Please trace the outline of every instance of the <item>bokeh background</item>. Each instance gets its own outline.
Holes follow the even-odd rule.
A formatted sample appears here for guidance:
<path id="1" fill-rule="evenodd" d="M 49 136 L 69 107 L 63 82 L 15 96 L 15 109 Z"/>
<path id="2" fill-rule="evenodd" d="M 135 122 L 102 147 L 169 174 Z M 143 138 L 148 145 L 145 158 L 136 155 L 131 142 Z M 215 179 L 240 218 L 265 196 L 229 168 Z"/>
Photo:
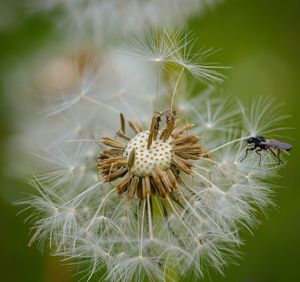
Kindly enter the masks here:
<path id="1" fill-rule="evenodd" d="M 288 132 L 294 146 L 287 165 L 282 169 L 279 181 L 280 188 L 276 191 L 275 201 L 279 208 L 271 208 L 268 213 L 268 217 L 261 216 L 262 225 L 253 234 L 244 233 L 245 245 L 240 248 L 242 258 L 237 260 L 237 265 L 232 265 L 225 269 L 225 277 L 211 271 L 203 281 L 280 282 L 300 281 L 300 173 L 299 169 L 300 157 L 297 142 L 300 138 L 300 92 L 300 0 L 224 0 L 224 3 L 207 12 L 199 18 L 191 19 L 188 26 L 199 38 L 199 42 L 207 47 L 214 47 L 221 50 L 213 55 L 213 60 L 234 67 L 227 74 L 228 78 L 223 86 L 227 91 L 244 100 L 254 100 L 260 97 L 274 97 L 285 104 L 284 112 L 292 115 L 287 124 L 295 129 Z M 22 106 L 14 107 L 13 102 L 22 101 L 22 93 L 7 93 L 7 76 L 17 69 L 19 64 L 34 53 L 45 47 L 51 40 L 58 40 L 55 34 L 55 29 L 51 20 L 51 15 L 32 13 L 26 9 L 24 0 L 1 0 L 0 5 L 0 151 L 1 172 L 0 181 L 0 281 L 60 282 L 76 281 L 78 277 L 55 257 L 51 257 L 46 250 L 43 254 L 35 247 L 28 248 L 29 232 L 22 215 L 16 216 L 21 208 L 13 205 L 26 189 L 26 184 L 13 178 L 7 171 L 6 166 L 9 156 L 5 151 L 5 143 L 16 130 L 15 119 Z M 17 84 L 22 81 L 10 81 Z"/>

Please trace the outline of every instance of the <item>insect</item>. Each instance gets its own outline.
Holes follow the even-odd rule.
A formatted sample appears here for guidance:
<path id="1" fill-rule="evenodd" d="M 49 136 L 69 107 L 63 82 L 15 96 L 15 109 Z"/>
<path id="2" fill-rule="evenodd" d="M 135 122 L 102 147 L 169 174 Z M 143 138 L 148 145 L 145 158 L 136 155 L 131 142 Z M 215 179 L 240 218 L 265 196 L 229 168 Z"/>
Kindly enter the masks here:
<path id="1" fill-rule="evenodd" d="M 261 164 L 261 151 L 265 150 L 266 151 L 270 152 L 279 162 L 278 164 L 285 163 L 281 160 L 280 156 L 281 150 L 288 151 L 292 150 L 292 145 L 288 143 L 273 139 L 268 139 L 262 136 L 258 136 L 254 137 L 251 137 L 244 141 L 247 141 L 247 146 L 249 146 L 250 147 L 246 149 L 246 154 L 242 160 L 241 161 L 245 160 L 247 156 L 249 151 L 253 151 L 253 150 L 260 156 L 259 165 Z M 273 149 L 277 149 L 277 153 L 275 153 Z"/>

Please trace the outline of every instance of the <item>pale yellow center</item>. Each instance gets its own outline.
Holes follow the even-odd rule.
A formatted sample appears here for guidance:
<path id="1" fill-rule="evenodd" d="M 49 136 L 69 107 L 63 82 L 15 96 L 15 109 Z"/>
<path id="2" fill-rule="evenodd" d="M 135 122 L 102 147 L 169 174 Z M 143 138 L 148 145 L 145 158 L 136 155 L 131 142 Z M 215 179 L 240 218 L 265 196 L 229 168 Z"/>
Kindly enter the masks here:
<path id="1" fill-rule="evenodd" d="M 153 175 L 151 174 L 155 166 L 157 166 L 163 170 L 170 168 L 172 159 L 172 145 L 169 143 L 173 140 L 170 138 L 165 142 L 159 138 L 160 134 L 159 132 L 157 139 L 153 141 L 151 146 L 148 151 L 147 146 L 149 131 L 145 131 L 138 134 L 133 138 L 129 142 L 125 150 L 125 156 L 128 157 L 133 148 L 135 151 L 135 159 L 133 167 L 131 169 L 132 174 L 140 177 Z"/>

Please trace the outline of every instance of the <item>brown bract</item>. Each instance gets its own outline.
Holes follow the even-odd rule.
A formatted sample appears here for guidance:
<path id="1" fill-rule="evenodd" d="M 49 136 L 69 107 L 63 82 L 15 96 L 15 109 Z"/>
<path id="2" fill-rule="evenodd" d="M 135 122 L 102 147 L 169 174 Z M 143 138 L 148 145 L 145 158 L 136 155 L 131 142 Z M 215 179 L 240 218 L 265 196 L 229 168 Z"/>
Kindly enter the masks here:
<path id="1" fill-rule="evenodd" d="M 137 123 L 129 120 L 128 124 L 135 133 L 134 137 L 127 136 L 125 132 L 126 122 L 123 114 L 120 115 L 121 127 L 117 135 L 125 141 L 123 142 L 106 137 L 101 138 L 101 142 L 110 148 L 101 152 L 97 165 L 99 177 L 101 175 L 104 182 L 111 182 L 118 191 L 118 194 L 126 194 L 129 199 L 136 197 L 142 199 L 152 195 L 157 195 L 164 198 L 169 194 L 175 192 L 179 184 L 183 182 L 180 173 L 193 174 L 193 161 L 197 160 L 204 157 L 208 157 L 204 146 L 199 143 L 201 137 L 194 135 L 190 135 L 189 132 L 193 125 L 187 123 L 184 127 L 179 127 L 179 121 L 175 117 L 175 112 L 165 111 L 167 112 L 157 112 L 153 115 L 149 132 Z M 164 129 L 160 129 L 160 125 L 164 116 L 167 124 Z"/>

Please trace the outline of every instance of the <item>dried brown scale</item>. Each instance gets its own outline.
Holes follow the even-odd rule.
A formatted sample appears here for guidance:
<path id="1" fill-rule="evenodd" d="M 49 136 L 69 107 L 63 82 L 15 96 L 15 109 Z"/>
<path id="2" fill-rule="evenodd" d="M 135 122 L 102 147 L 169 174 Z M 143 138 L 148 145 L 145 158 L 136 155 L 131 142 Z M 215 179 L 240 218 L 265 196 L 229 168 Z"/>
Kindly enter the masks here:
<path id="1" fill-rule="evenodd" d="M 111 179 L 111 173 L 116 171 L 118 169 L 114 168 L 114 164 L 113 163 L 110 167 L 107 177 L 105 174 L 103 178 L 104 180 L 105 178 L 105 181 L 109 182 Z"/>
<path id="2" fill-rule="evenodd" d="M 130 141 L 131 139 L 131 138 L 127 136 L 124 132 L 120 130 L 120 131 L 117 132 L 117 135 L 127 141 Z"/>
<path id="3" fill-rule="evenodd" d="M 166 172 L 168 176 L 170 182 L 170 186 L 173 191 L 176 190 L 177 186 L 177 182 L 176 178 L 173 173 L 169 168 Z"/>
<path id="4" fill-rule="evenodd" d="M 193 144 L 195 145 L 186 144 L 188 145 L 176 146 L 172 149 L 173 152 L 182 151 L 184 152 L 185 151 L 202 150 L 203 146 L 202 148 L 202 145 L 198 144 Z"/>
<path id="5" fill-rule="evenodd" d="M 107 177 L 107 182 L 111 181 L 117 178 L 118 178 L 128 171 L 127 170 L 126 168 L 121 168 L 123 169 L 120 169 L 112 173 L 109 173 Z"/>
<path id="6" fill-rule="evenodd" d="M 145 197 L 151 194 L 151 191 L 150 180 L 148 176 L 142 178 L 143 192 L 143 198 L 147 198 Z"/>
<path id="7" fill-rule="evenodd" d="M 151 146 L 153 140 L 156 140 L 159 129 L 159 124 L 161 120 L 161 113 L 157 112 L 159 113 L 155 113 L 153 117 L 152 117 L 150 129 L 150 133 L 148 139 L 147 145 L 147 149 L 149 150 Z"/>
<path id="8" fill-rule="evenodd" d="M 137 193 L 136 191 L 137 195 L 137 197 L 141 199 L 143 198 L 143 193 L 142 188 L 143 190 L 142 182 L 142 178 L 140 178 L 139 181 L 137 189 Z"/>
<path id="9" fill-rule="evenodd" d="M 157 169 L 155 169 L 152 173 L 152 178 L 158 191 L 159 195 L 163 198 L 165 198 L 165 197 L 167 193 L 161 180 L 159 176 L 159 172 L 158 174 Z"/>
<path id="10" fill-rule="evenodd" d="M 160 168 L 156 166 L 155 168 L 155 172 L 157 176 L 165 191 L 171 192 L 171 190 L 169 188 L 169 180 L 168 182 L 165 178 L 164 171 L 160 169 Z"/>
<path id="11" fill-rule="evenodd" d="M 114 164 L 127 164 L 127 162 L 128 162 L 126 157 L 120 156 L 116 156 L 118 157 L 114 157 L 107 159 L 101 159 L 100 161 L 102 165 L 103 166 L 108 165 L 113 163 Z"/>
<path id="12" fill-rule="evenodd" d="M 178 168 L 173 164 L 172 163 L 171 170 L 175 178 L 177 183 L 180 184 L 182 184 L 183 183 L 181 178 L 180 175 L 181 170 Z"/>
<path id="13" fill-rule="evenodd" d="M 119 150 L 113 149 L 111 150 L 105 150 L 104 149 L 103 154 L 114 155 L 122 155 L 124 152 L 124 150 Z"/>
<path id="14" fill-rule="evenodd" d="M 185 150 L 187 151 L 183 151 L 186 152 L 188 154 L 193 154 L 191 155 L 199 156 L 204 158 L 204 152 L 203 155 L 200 151 L 199 153 L 199 150 Z M 177 154 L 178 152 L 174 152 L 174 154 Z M 182 151 L 178 151 L 180 152 Z"/>
<path id="15" fill-rule="evenodd" d="M 126 144 L 120 142 L 113 139 L 106 137 L 104 137 L 100 139 L 100 143 L 101 142 L 106 145 L 111 147 L 118 148 L 126 148 Z"/>
<path id="16" fill-rule="evenodd" d="M 177 167 L 181 170 L 185 172 L 186 174 L 190 174 L 192 173 L 191 166 L 193 165 L 188 164 L 182 159 L 176 156 L 174 156 L 174 159 L 173 157 L 172 161 L 176 167 Z"/>
<path id="17" fill-rule="evenodd" d="M 169 129 L 164 129 L 161 133 L 159 138 L 162 140 L 164 140 L 164 143 L 165 142 L 164 138 L 165 139 L 166 134 L 167 136 L 168 130 Z"/>
<path id="18" fill-rule="evenodd" d="M 124 113 L 120 113 L 120 120 L 121 128 L 121 132 L 125 134 L 126 123 L 125 118 L 123 114 Z"/>
<path id="19" fill-rule="evenodd" d="M 109 171 L 117 170 L 118 168 L 123 166 L 124 165 L 116 164 L 109 164 L 105 165 L 102 165 L 101 168 L 101 172 L 104 176 L 105 175 L 108 173 L 109 173 Z"/>
<path id="20" fill-rule="evenodd" d="M 152 197 L 149 195 L 151 195 L 150 191 L 148 195 L 147 188 L 145 181 L 145 178 L 147 177 L 145 177 L 141 179 L 142 193 L 141 195 L 142 199 L 147 199 L 148 197 Z M 149 184 L 150 186 L 150 182 L 149 180 Z M 150 187 L 149 185 L 149 189 L 151 189 Z"/>
<path id="21" fill-rule="evenodd" d="M 187 143 L 197 143 L 201 138 L 198 136 L 189 136 L 191 135 L 182 137 L 174 139 L 173 139 L 171 143 L 175 145 L 177 145 Z"/>
<path id="22" fill-rule="evenodd" d="M 138 185 L 139 181 L 139 177 L 138 176 L 134 176 L 132 179 L 132 180 L 128 189 L 128 197 L 129 199 L 133 198 L 133 197 L 136 192 Z"/>
<path id="23" fill-rule="evenodd" d="M 160 125 L 162 113 L 160 112 L 158 112 L 155 117 L 156 117 L 156 119 L 153 125 L 153 140 L 156 140 L 157 138 L 157 136 L 159 132 Z M 150 131 L 151 133 L 151 128 Z"/>
<path id="24" fill-rule="evenodd" d="M 100 161 L 104 159 L 108 159 L 109 157 L 109 155 L 105 154 L 104 151 L 100 153 L 98 159 L 98 161 Z"/>
<path id="25" fill-rule="evenodd" d="M 133 167 L 135 160 L 135 149 L 133 148 L 130 153 L 128 159 L 128 168 L 129 168 Z"/>
<path id="26" fill-rule="evenodd" d="M 129 125 L 135 133 L 139 133 L 143 131 L 143 128 L 133 121 L 129 121 Z"/>
<path id="27" fill-rule="evenodd" d="M 119 168 L 123 167 L 127 165 L 127 161 L 123 161 L 125 162 L 120 162 L 112 164 L 101 165 L 100 170 L 101 168 L 101 173 L 104 174 L 108 173 L 113 169 L 117 170 Z"/>
<path id="28" fill-rule="evenodd" d="M 127 185 L 130 181 L 132 179 L 132 175 L 128 173 L 118 182 L 118 183 L 116 187 L 119 193 L 120 194 L 126 191 L 127 187 Z"/>
<path id="29" fill-rule="evenodd" d="M 175 125 L 175 117 L 176 113 L 175 112 L 171 113 L 169 111 L 166 113 L 166 117 L 167 129 L 166 133 L 163 139 L 165 143 L 166 141 L 171 135 L 174 129 Z"/>
<path id="30" fill-rule="evenodd" d="M 177 128 L 179 126 L 180 122 L 180 120 L 179 119 L 175 119 L 174 128 Z"/>
<path id="31" fill-rule="evenodd" d="M 190 130 L 193 126 L 192 124 L 187 124 L 187 125 L 177 130 L 174 130 L 172 134 L 173 137 L 176 138 L 177 138 L 186 131 Z"/>
<path id="32" fill-rule="evenodd" d="M 120 166 L 113 164 L 108 164 L 110 165 L 101 166 L 100 168 L 100 172 L 102 175 L 106 175 L 111 171 L 116 171 L 119 167 L 120 169 Z"/>
<path id="33" fill-rule="evenodd" d="M 200 154 L 196 155 L 197 154 L 189 154 L 181 152 L 175 152 L 175 155 L 180 157 L 184 159 L 197 160 L 201 159 L 201 158 Z"/>
<path id="34" fill-rule="evenodd" d="M 160 171 L 160 177 L 165 187 L 169 194 L 170 193 L 172 192 L 172 189 L 170 181 L 168 176 L 166 172 L 161 170 Z"/>
<path id="35" fill-rule="evenodd" d="M 151 194 L 152 195 L 158 195 L 156 194 L 160 195 L 159 192 L 159 191 L 153 178 L 154 177 L 149 177 L 150 182 Z"/>
<path id="36" fill-rule="evenodd" d="M 166 112 L 157 112 L 153 115 L 149 131 L 144 131 L 142 127 L 135 122 L 129 121 L 129 125 L 135 133 L 135 137 L 130 137 L 125 134 L 125 119 L 122 113 L 120 116 L 121 130 L 116 134 L 120 137 L 126 140 L 130 145 L 121 142 L 107 137 L 101 138 L 102 143 L 112 148 L 103 151 L 98 160 L 97 166 L 99 175 L 101 173 L 103 182 L 113 182 L 117 190 L 119 195 L 124 194 L 130 199 L 137 197 L 139 199 L 145 199 L 154 195 L 158 196 L 162 199 L 166 199 L 169 195 L 173 198 L 178 186 L 183 183 L 180 173 L 192 174 L 193 161 L 200 159 L 206 152 L 205 148 L 199 143 L 201 137 L 193 135 L 184 135 L 193 125 L 188 124 L 178 129 L 179 121 L 175 119 L 175 113 L 168 111 Z M 166 127 L 160 130 L 161 117 L 165 117 Z"/>
<path id="37" fill-rule="evenodd" d="M 145 199 L 147 197 L 146 190 L 145 181 L 143 177 L 142 180 L 142 190 L 141 197 L 139 198 Z"/>

